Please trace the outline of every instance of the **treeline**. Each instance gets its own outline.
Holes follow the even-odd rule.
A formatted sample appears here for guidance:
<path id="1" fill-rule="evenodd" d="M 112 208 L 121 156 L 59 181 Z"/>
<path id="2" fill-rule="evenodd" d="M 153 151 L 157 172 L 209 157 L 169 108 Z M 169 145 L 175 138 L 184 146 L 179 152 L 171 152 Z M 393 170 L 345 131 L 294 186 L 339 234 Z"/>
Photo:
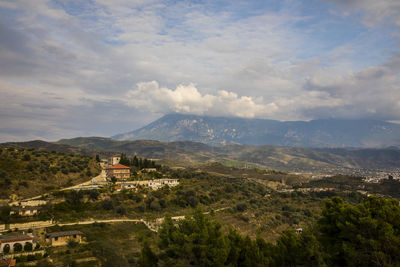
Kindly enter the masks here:
<path id="1" fill-rule="evenodd" d="M 254 240 L 242 236 L 232 229 L 228 234 L 223 232 L 219 223 L 209 220 L 200 210 L 196 210 L 193 216 L 181 221 L 176 224 L 167 216 L 159 232 L 158 249 L 159 253 L 155 253 L 146 243 L 143 247 L 138 262 L 140 266 L 268 266 L 400 266 L 400 209 L 398 200 L 373 197 L 367 198 L 359 204 L 355 205 L 348 204 L 338 197 L 334 197 L 326 203 L 319 220 L 309 228 L 298 234 L 291 230 L 284 231 L 275 244 L 265 242 L 261 237 Z"/>
<path id="2" fill-rule="evenodd" d="M 141 158 L 136 156 L 132 157 L 125 156 L 127 155 L 123 153 L 122 152 L 120 160 L 120 164 L 125 165 L 130 167 L 134 167 L 138 169 L 139 170 L 146 168 L 154 168 L 158 169 L 162 166 L 155 163 L 157 162 L 150 160 L 146 158 Z"/>

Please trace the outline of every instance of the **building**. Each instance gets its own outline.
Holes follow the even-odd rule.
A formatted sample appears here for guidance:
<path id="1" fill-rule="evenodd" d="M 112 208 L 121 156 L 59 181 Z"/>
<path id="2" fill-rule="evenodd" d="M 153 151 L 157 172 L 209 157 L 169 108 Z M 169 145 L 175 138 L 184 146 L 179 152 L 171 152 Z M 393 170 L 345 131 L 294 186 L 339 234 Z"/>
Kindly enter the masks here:
<path id="1" fill-rule="evenodd" d="M 16 248 L 20 246 L 20 251 L 24 250 L 26 243 L 31 243 L 33 249 L 35 244 L 33 240 L 34 240 L 33 236 L 25 234 L 13 234 L 11 235 L 0 235 L 0 253 L 5 253 L 5 254 L 9 253 L 13 253 Z"/>
<path id="2" fill-rule="evenodd" d="M 154 190 L 156 190 L 163 187 L 167 185 L 167 186 L 171 187 L 175 186 L 179 184 L 178 179 L 156 179 L 148 181 L 148 185 L 146 185 Z"/>
<path id="3" fill-rule="evenodd" d="M 14 207 L 15 206 L 11 207 L 10 215 L 28 216 L 34 216 L 38 214 L 41 207 L 28 206 Z"/>
<path id="4" fill-rule="evenodd" d="M 108 165 L 112 166 L 119 163 L 121 158 L 121 155 L 117 155 L 119 154 L 111 156 L 108 160 Z"/>
<path id="5" fill-rule="evenodd" d="M 52 246 L 63 246 L 68 244 L 71 240 L 77 242 L 77 243 L 81 243 L 83 234 L 82 232 L 75 230 L 71 231 L 55 232 L 46 235 L 46 241 Z"/>
<path id="6" fill-rule="evenodd" d="M 3 255 L 1 256 L 0 257 L 0 267 L 12 267 L 16 266 L 16 260 L 11 258 L 7 258 Z"/>
<path id="7" fill-rule="evenodd" d="M 29 200 L 27 201 L 16 201 L 9 204 L 11 206 L 20 206 L 24 207 L 29 206 L 39 206 L 46 205 L 47 202 L 43 200 Z"/>
<path id="8" fill-rule="evenodd" d="M 149 187 L 154 190 L 156 190 L 163 187 L 167 185 L 167 186 L 171 187 L 179 185 L 179 183 L 178 179 L 164 179 L 143 180 L 142 180 L 126 182 L 118 182 L 115 189 L 117 191 L 119 191 L 123 189 L 129 190 L 130 189 L 135 189 L 139 186 Z"/>
<path id="9" fill-rule="evenodd" d="M 110 178 L 114 177 L 118 179 L 126 179 L 130 178 L 130 167 L 123 165 L 118 163 L 111 166 L 106 169 L 107 174 L 107 178 Z"/>

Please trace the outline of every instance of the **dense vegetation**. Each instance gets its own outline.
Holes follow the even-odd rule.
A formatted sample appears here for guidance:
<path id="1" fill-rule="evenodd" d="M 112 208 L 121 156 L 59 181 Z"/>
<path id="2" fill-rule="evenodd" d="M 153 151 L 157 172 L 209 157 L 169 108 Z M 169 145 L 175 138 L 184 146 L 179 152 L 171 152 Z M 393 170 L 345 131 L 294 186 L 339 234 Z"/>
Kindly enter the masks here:
<path id="1" fill-rule="evenodd" d="M 158 169 L 162 167 L 155 162 L 155 161 L 145 158 L 137 157 L 138 156 L 129 157 L 124 153 L 122 153 L 121 156 L 120 161 L 119 163 L 123 165 L 129 166 L 135 169 L 140 170 L 144 168 L 156 168 Z"/>
<path id="2" fill-rule="evenodd" d="M 35 150 L 9 147 L 0 147 L 0 192 L 1 198 L 7 198 L 14 194 L 21 197 L 29 197 L 45 193 L 53 189 L 64 187 L 88 180 L 91 177 L 97 175 L 100 171 L 100 167 L 93 158 L 83 155 L 66 154 L 62 153 Z"/>
<path id="3" fill-rule="evenodd" d="M 325 203 L 320 219 L 310 227 L 298 234 L 291 230 L 284 231 L 275 244 L 265 242 L 260 236 L 254 240 L 244 237 L 234 230 L 224 233 L 219 223 L 209 220 L 199 209 L 191 216 L 175 224 L 170 217 L 166 217 L 162 227 L 159 232 L 158 253 L 154 253 L 147 244 L 143 247 L 139 260 L 140 266 L 155 266 L 159 264 L 164 266 L 294 266 L 397 266 L 400 262 L 400 209 L 398 200 L 372 197 L 367 198 L 357 205 L 346 204 L 340 197 L 335 197 Z"/>

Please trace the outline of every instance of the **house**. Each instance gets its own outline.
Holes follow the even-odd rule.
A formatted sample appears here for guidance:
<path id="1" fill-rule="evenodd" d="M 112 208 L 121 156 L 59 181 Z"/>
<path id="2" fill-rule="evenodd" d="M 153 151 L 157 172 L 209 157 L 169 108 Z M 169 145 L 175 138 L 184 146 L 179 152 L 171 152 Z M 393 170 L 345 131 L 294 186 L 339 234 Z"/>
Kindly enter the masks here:
<path id="1" fill-rule="evenodd" d="M 11 258 L 7 258 L 3 255 L 1 256 L 0 257 L 0 267 L 12 267 L 16 266 L 16 260 Z"/>
<path id="2" fill-rule="evenodd" d="M 46 241 L 52 246 L 62 246 L 67 245 L 70 240 L 80 243 L 81 243 L 83 234 L 82 232 L 75 230 L 71 231 L 55 232 L 46 235 Z"/>
<path id="3" fill-rule="evenodd" d="M 114 188 L 115 191 L 121 191 L 122 190 L 122 186 L 120 185 L 115 185 Z"/>
<path id="4" fill-rule="evenodd" d="M 20 206 L 24 207 L 29 206 L 39 206 L 46 205 L 47 202 L 43 200 L 29 200 L 27 201 L 16 201 L 9 204 L 11 206 Z"/>
<path id="5" fill-rule="evenodd" d="M 111 166 L 119 163 L 121 158 L 121 155 L 117 154 L 112 156 L 108 159 L 108 165 L 110 165 Z"/>
<path id="6" fill-rule="evenodd" d="M 156 190 L 165 186 L 166 185 L 170 187 L 171 187 L 175 186 L 179 184 L 178 179 L 154 179 L 156 180 L 152 180 L 148 181 L 148 187 L 153 188 L 151 189 Z"/>
<path id="7" fill-rule="evenodd" d="M 126 182 L 118 184 L 121 186 L 121 189 L 125 189 L 127 190 L 132 189 L 136 189 L 137 185 L 137 183 L 135 182 Z"/>
<path id="8" fill-rule="evenodd" d="M 118 163 L 111 166 L 106 169 L 107 177 L 107 178 L 111 178 L 114 177 L 118 179 L 126 179 L 130 178 L 130 167 L 123 165 Z"/>
<path id="9" fill-rule="evenodd" d="M 0 253 L 12 253 L 16 250 L 17 251 L 22 251 L 27 243 L 31 243 L 33 248 L 35 244 L 33 236 L 25 234 L 12 234 L 10 235 L 0 235 Z"/>
<path id="10" fill-rule="evenodd" d="M 149 187 L 154 190 L 156 190 L 165 186 L 165 185 L 169 185 L 167 186 L 172 187 L 178 185 L 179 183 L 178 179 L 170 179 L 164 178 L 166 179 L 157 179 L 149 180 L 137 181 L 137 185 L 140 185 Z"/>
<path id="11" fill-rule="evenodd" d="M 33 216 L 38 214 L 41 208 L 41 207 L 28 206 L 24 206 L 16 207 L 12 206 L 10 211 L 10 215 L 28 216 Z"/>

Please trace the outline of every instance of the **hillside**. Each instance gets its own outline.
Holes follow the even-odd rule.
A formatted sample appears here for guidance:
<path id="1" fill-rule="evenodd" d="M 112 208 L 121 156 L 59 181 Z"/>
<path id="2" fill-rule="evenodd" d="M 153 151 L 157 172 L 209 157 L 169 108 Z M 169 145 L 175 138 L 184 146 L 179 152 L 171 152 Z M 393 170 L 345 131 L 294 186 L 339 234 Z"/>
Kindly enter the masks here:
<path id="1" fill-rule="evenodd" d="M 87 138 L 62 139 L 58 143 L 65 145 L 77 146 L 83 149 L 92 149 L 106 151 L 115 151 L 133 155 L 137 155 L 148 158 L 159 159 L 166 159 L 170 161 L 186 162 L 186 164 L 213 161 L 218 161 L 230 165 L 238 167 L 244 167 L 248 164 L 265 168 L 287 171 L 336 171 L 349 168 L 378 169 L 380 168 L 387 169 L 397 168 L 400 157 L 400 150 L 396 149 L 351 149 L 341 148 L 331 149 L 327 148 L 321 149 L 291 148 L 293 147 L 267 146 L 231 145 L 212 147 L 201 143 L 185 141 L 165 142 L 147 140 L 129 141 L 117 141 L 113 139 L 91 137 Z"/>
<path id="2" fill-rule="evenodd" d="M 12 195 L 16 195 L 23 198 L 31 197 L 45 193 L 53 189 L 69 186 L 83 182 L 98 174 L 100 170 L 100 166 L 96 163 L 94 159 L 88 156 L 68 154 L 55 152 L 41 151 L 33 149 L 28 149 L 0 146 L 0 192 L 1 198 L 8 198 Z"/>
<path id="3" fill-rule="evenodd" d="M 142 128 L 126 133 L 111 137 L 118 140 L 150 140 L 173 141 L 193 141 L 213 145 L 241 144 L 254 145 L 275 145 L 280 146 L 325 148 L 326 147 L 348 147 L 379 148 L 400 145 L 400 125 L 376 120 L 346 120 L 334 119 L 303 121 L 281 121 L 261 119 L 252 119 L 217 117 L 175 114 L 168 114 Z"/>

